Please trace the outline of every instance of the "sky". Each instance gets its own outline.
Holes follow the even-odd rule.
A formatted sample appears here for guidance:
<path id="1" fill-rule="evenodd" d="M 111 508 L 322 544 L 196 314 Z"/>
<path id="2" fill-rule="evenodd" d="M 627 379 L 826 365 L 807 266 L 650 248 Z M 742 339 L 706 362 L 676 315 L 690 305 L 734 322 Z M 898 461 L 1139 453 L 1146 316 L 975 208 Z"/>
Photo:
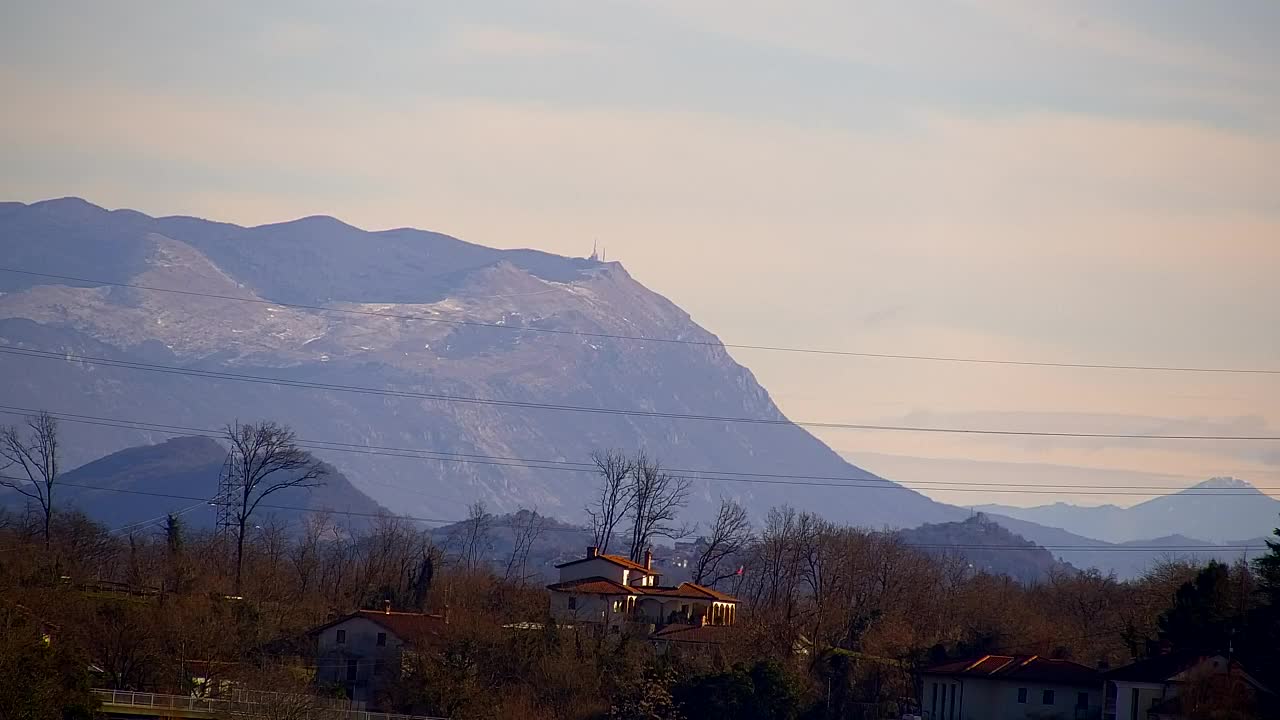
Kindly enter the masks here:
<path id="1" fill-rule="evenodd" d="M 597 240 L 639 280 L 678 303 L 725 342 L 1016 360 L 1276 369 L 1280 356 L 1280 2 L 979 0 L 532 2 L 50 2 L 0 7 L 0 199 L 30 201 L 75 194 L 101 205 L 257 224 L 323 213 L 369 229 L 416 225 L 494 247 L 534 247 L 581 257 Z M 792 419 L 1048 431 L 1280 435 L 1280 377 L 971 365 L 734 350 Z M 1280 447 L 1276 443 L 1056 440 L 833 431 L 819 436 L 852 461 L 894 479 L 1184 487 L 1214 475 L 1237 475 L 1280 495 Z M 949 503 L 1137 502 L 1140 495 L 929 493 Z"/>

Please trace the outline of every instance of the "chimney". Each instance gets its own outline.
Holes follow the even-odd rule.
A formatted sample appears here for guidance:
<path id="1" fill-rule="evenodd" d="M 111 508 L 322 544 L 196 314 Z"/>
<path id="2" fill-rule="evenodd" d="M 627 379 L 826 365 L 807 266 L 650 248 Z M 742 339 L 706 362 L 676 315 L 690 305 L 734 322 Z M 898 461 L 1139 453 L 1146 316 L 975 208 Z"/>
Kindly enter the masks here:
<path id="1" fill-rule="evenodd" d="M 390 614 L 391 612 L 392 603 L 390 599 L 385 599 L 383 605 L 384 614 Z"/>
<path id="2" fill-rule="evenodd" d="M 594 558 L 599 556 L 599 546 L 587 546 L 587 558 Z"/>
<path id="3" fill-rule="evenodd" d="M 652 564 L 653 556 L 651 548 L 646 548 L 644 556 L 644 565 L 647 570 L 652 570 Z"/>

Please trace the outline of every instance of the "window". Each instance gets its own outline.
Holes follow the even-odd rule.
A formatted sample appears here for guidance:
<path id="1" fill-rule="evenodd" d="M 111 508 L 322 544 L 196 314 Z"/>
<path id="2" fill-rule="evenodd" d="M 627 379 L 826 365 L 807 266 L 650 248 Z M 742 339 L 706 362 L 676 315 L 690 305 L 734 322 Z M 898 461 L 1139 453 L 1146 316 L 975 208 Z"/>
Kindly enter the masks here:
<path id="1" fill-rule="evenodd" d="M 1028 688 L 1018 688 L 1017 695 L 1017 702 L 1021 704 L 1026 704 L 1028 700 Z"/>
<path id="2" fill-rule="evenodd" d="M 577 610 L 577 598 L 572 596 L 568 598 L 568 610 Z"/>
<path id="3" fill-rule="evenodd" d="M 336 632 L 336 643 L 341 645 L 346 643 L 346 631 L 342 629 L 338 629 Z"/>
<path id="4" fill-rule="evenodd" d="M 622 600 L 614 600 L 612 604 L 612 610 L 614 613 L 618 613 L 622 612 L 623 602 Z"/>
<path id="5" fill-rule="evenodd" d="M 1089 694 L 1086 692 L 1079 692 L 1077 696 L 1076 708 L 1080 709 L 1084 709 L 1088 708 L 1089 702 Z"/>
<path id="6" fill-rule="evenodd" d="M 376 645 L 380 647 L 386 647 L 387 635 L 385 632 L 377 633 Z"/>
<path id="7" fill-rule="evenodd" d="M 1050 689 L 1043 690 L 1042 701 L 1042 705 L 1054 705 L 1055 701 L 1055 691 Z"/>

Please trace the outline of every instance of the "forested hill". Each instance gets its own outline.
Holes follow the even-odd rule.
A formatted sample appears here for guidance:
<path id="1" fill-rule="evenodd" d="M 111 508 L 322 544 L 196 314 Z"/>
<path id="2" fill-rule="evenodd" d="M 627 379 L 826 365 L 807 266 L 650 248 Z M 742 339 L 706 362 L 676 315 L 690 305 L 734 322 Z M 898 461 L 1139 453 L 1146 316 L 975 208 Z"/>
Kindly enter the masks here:
<path id="1" fill-rule="evenodd" d="M 963 556 L 974 571 L 1006 575 L 1025 583 L 1034 583 L 1044 580 L 1055 570 L 1071 570 L 1071 566 L 1057 560 L 1050 551 L 1008 530 L 980 513 L 964 521 L 923 525 L 917 528 L 899 531 L 898 536 L 909 545 L 918 546 L 932 554 L 939 555 L 946 554 Z"/>

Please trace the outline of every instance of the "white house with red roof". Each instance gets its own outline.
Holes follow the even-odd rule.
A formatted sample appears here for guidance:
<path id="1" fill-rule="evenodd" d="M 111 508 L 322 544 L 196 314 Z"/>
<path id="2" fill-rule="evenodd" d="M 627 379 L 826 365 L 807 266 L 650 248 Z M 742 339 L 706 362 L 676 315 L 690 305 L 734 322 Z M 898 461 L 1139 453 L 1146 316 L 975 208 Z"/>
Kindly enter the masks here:
<path id="1" fill-rule="evenodd" d="M 342 688 L 347 698 L 360 707 L 376 701 L 379 692 L 400 667 L 403 654 L 429 643 L 440 636 L 448 622 L 447 616 L 393 611 L 388 601 L 382 610 L 360 610 L 338 618 L 313 629 L 309 633 L 316 641 L 316 683 Z"/>
<path id="2" fill-rule="evenodd" d="M 982 657 L 936 665 L 921 671 L 920 698 L 921 715 L 928 720 L 1040 720 L 1054 718 L 1087 720 L 1100 717 L 1102 709 L 1102 684 L 1097 670 L 1068 660 L 1042 657 L 1037 655 L 986 655 Z"/>
<path id="3" fill-rule="evenodd" d="M 599 553 L 598 547 L 591 546 L 585 557 L 558 565 L 561 581 L 549 586 L 551 615 L 564 624 L 590 623 L 616 629 L 627 623 L 655 625 L 730 626 L 736 621 L 738 599 L 713 589 L 687 582 L 672 587 L 660 584 L 661 574 L 653 568 L 651 551 L 646 551 L 643 565 L 620 556 Z"/>

